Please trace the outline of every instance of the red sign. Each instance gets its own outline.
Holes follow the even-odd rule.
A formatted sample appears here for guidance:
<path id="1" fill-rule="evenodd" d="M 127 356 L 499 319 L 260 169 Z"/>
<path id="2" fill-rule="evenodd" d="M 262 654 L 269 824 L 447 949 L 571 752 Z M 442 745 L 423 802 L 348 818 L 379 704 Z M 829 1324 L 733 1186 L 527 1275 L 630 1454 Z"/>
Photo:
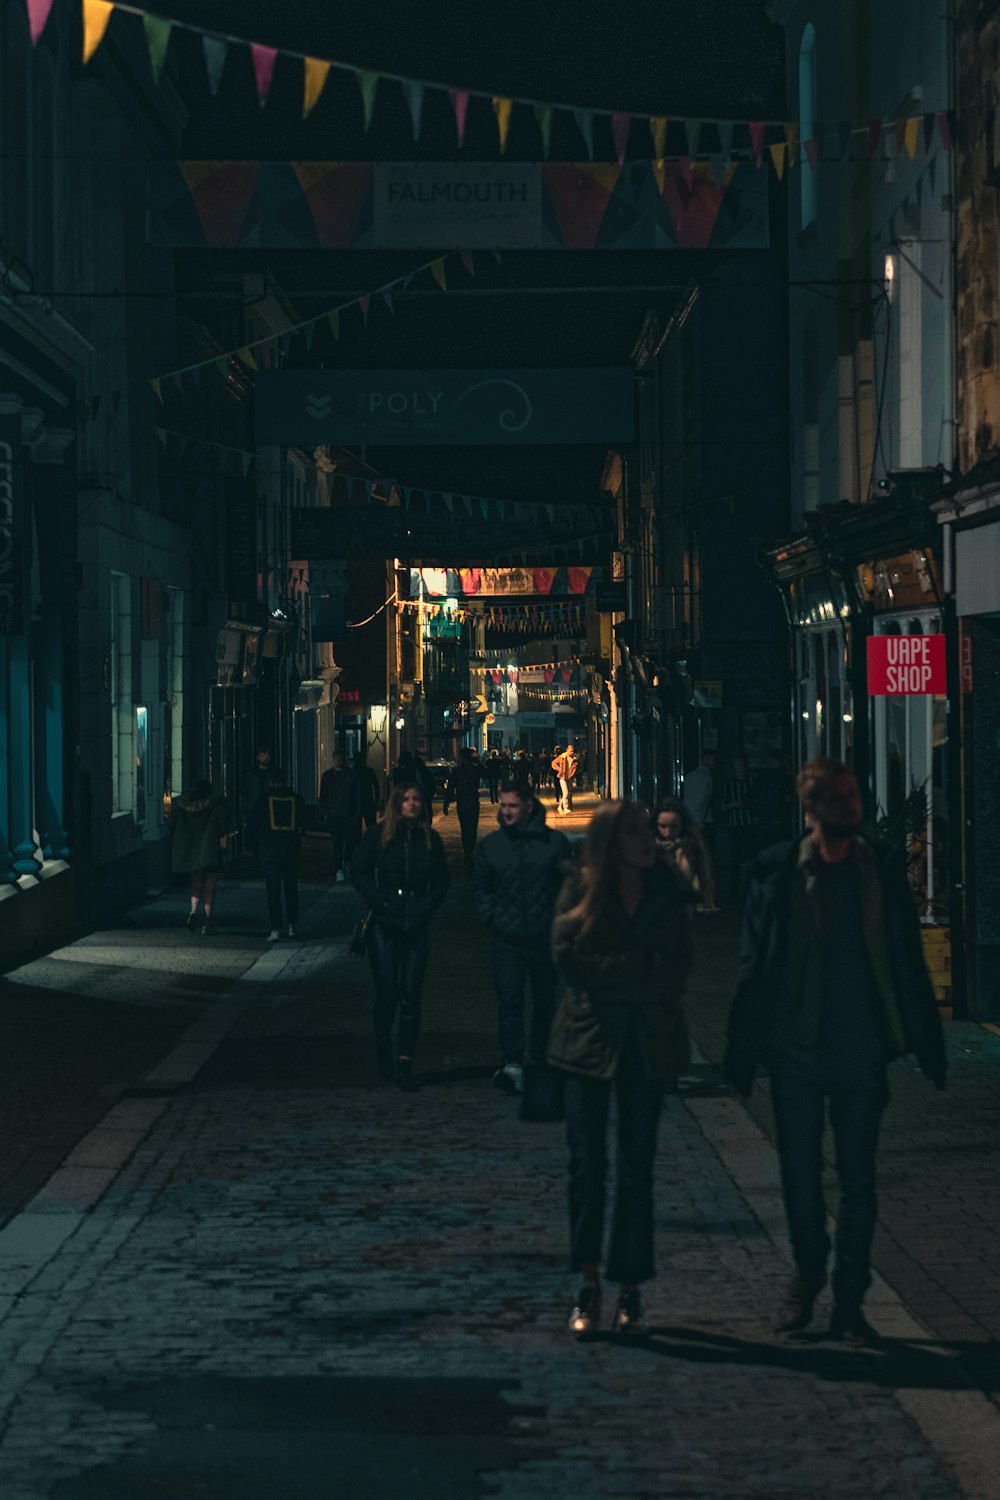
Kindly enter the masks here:
<path id="1" fill-rule="evenodd" d="M 960 665 L 961 689 L 963 694 L 971 694 L 973 687 L 972 636 L 964 632 L 960 638 Z"/>
<path id="2" fill-rule="evenodd" d="M 927 635 L 889 635 L 869 637 L 867 643 L 868 696 L 924 695 L 945 694 L 947 690 L 946 677 L 945 638 L 943 634 Z"/>

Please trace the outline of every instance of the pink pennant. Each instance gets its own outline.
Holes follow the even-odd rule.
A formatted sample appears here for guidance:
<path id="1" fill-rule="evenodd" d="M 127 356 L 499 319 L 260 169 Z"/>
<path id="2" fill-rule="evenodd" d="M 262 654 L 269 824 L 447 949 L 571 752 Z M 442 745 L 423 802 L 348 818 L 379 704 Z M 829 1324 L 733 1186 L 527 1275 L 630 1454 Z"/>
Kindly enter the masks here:
<path id="1" fill-rule="evenodd" d="M 37 44 L 43 32 L 54 0 L 27 0 L 27 7 L 32 44 Z"/>
<path id="2" fill-rule="evenodd" d="M 620 167 L 624 164 L 632 121 L 631 115 L 623 112 L 613 112 L 612 117 L 612 134 L 615 147 L 617 162 Z"/>
<path id="3" fill-rule="evenodd" d="M 691 157 L 685 156 L 678 158 L 678 167 L 687 189 L 690 192 L 692 188 L 693 178 Z"/>
<path id="4" fill-rule="evenodd" d="M 760 121 L 749 121 L 748 126 L 753 152 L 755 166 L 760 167 L 762 162 L 764 137 L 764 123 Z"/>
<path id="5" fill-rule="evenodd" d="M 952 141 L 951 120 L 948 112 L 938 112 L 935 116 L 943 148 L 950 151 Z"/>
<path id="6" fill-rule="evenodd" d="M 261 107 L 266 103 L 272 79 L 278 49 L 268 47 L 258 44 L 252 44 L 251 49 L 259 103 Z"/>
<path id="7" fill-rule="evenodd" d="M 818 142 L 814 139 L 807 139 L 803 144 L 806 157 L 810 168 L 814 170 L 818 162 L 819 152 Z"/>
<path id="8" fill-rule="evenodd" d="M 468 90 L 452 88 L 448 91 L 453 105 L 455 116 L 458 146 L 461 148 L 464 144 L 467 112 L 470 94 Z"/>
<path id="9" fill-rule="evenodd" d="M 367 325 L 370 302 L 370 295 L 366 294 L 358 299 L 358 304 L 361 310 L 364 323 Z"/>
<path id="10" fill-rule="evenodd" d="M 462 264 L 471 277 L 475 277 L 475 265 L 473 256 L 471 251 L 467 249 L 462 249 L 459 253 Z"/>

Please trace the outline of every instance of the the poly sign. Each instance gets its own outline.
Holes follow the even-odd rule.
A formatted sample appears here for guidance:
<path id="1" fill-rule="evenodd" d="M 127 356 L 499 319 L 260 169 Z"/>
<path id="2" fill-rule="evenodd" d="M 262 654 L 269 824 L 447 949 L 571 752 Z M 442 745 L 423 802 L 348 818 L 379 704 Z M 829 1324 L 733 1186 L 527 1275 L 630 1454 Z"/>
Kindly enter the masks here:
<path id="1" fill-rule="evenodd" d="M 272 370 L 258 372 L 255 383 L 256 441 L 263 445 L 375 444 L 384 446 L 630 443 L 634 430 L 632 369 L 624 367 L 533 369 Z"/>
<path id="2" fill-rule="evenodd" d="M 869 637 L 867 643 L 868 696 L 943 695 L 947 692 L 945 642 L 944 634 L 923 635 L 886 635 Z"/>

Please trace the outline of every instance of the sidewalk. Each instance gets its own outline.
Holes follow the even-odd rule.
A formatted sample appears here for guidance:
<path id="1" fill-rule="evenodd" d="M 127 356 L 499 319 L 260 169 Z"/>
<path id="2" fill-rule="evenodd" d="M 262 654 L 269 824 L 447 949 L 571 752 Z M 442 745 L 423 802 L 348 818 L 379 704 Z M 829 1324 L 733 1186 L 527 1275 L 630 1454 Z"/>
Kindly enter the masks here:
<path id="1" fill-rule="evenodd" d="M 873 1290 L 872 1318 L 888 1336 L 885 1354 L 851 1354 L 815 1335 L 790 1343 L 769 1333 L 771 1307 L 787 1273 L 773 1150 L 745 1108 L 710 1084 L 667 1102 L 658 1159 L 658 1278 L 648 1296 L 654 1335 L 641 1348 L 567 1340 L 563 1128 L 522 1125 L 488 1078 L 496 1062 L 495 1018 L 485 945 L 456 859 L 457 821 L 437 820 L 450 846 L 455 884 L 435 931 L 416 1095 L 379 1083 L 374 1069 L 367 970 L 345 950 L 356 902 L 344 889 L 319 894 L 303 918 L 304 941 L 264 953 L 174 1041 L 173 1049 L 83 1141 L 30 1205 L 0 1233 L 0 1492 L 6 1500 L 132 1500 L 181 1495 L 207 1500 L 430 1500 L 678 1497 L 987 1499 L 1000 1469 L 1000 1416 L 957 1361 L 881 1280 Z M 709 1054 L 729 942 L 723 925 L 708 941 L 694 1000 L 696 1034 Z"/>

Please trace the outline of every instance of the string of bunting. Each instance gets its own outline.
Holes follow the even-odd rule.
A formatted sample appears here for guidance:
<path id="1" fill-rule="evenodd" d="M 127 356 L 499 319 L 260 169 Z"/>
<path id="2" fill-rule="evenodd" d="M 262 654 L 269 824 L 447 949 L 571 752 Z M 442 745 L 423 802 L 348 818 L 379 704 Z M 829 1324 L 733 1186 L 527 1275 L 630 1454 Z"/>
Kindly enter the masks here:
<path id="1" fill-rule="evenodd" d="M 490 629 L 510 633 L 552 633 L 553 627 L 561 626 L 578 628 L 586 622 L 586 605 L 557 604 L 453 606 L 445 604 L 422 603 L 418 600 L 401 600 L 397 602 L 397 610 L 422 609 L 424 618 L 440 620 L 450 624 L 464 624 L 470 622 L 484 622 Z"/>
<path id="2" fill-rule="evenodd" d="M 914 159 L 921 139 L 928 150 L 937 129 L 944 150 L 950 149 L 955 119 L 950 111 L 928 111 L 902 117 L 873 117 L 863 121 L 834 121 L 815 126 L 813 137 L 800 141 L 798 123 L 786 120 L 741 120 L 639 113 L 626 110 L 583 107 L 412 78 L 386 71 L 376 71 L 286 48 L 280 49 L 242 37 L 167 18 L 137 5 L 109 0 L 83 0 L 83 63 L 96 55 L 115 9 L 142 19 L 154 83 L 162 75 L 174 29 L 200 35 L 208 84 L 213 97 L 219 89 L 231 46 L 249 52 L 260 107 L 267 103 L 278 58 L 290 59 L 302 65 L 302 115 L 306 119 L 316 107 L 333 72 L 354 75 L 366 132 L 371 127 L 380 85 L 388 81 L 400 86 L 408 109 L 414 141 L 420 138 L 427 92 L 446 96 L 452 109 L 458 147 L 464 146 L 470 102 L 481 101 L 494 115 L 499 154 L 505 155 L 515 106 L 532 111 L 544 155 L 548 157 L 555 114 L 571 113 L 590 159 L 594 159 L 594 127 L 597 120 L 608 125 L 619 165 L 630 153 L 632 127 L 646 124 L 655 162 L 671 158 L 688 163 L 700 157 L 718 158 L 724 167 L 734 155 L 750 158 L 760 168 L 766 151 L 779 178 L 799 160 L 814 170 L 820 160 L 874 159 L 886 134 L 895 142 L 896 152 Z M 26 0 L 32 41 L 39 42 L 55 0 Z M 824 143 L 828 136 L 835 142 L 835 155 L 824 158 Z M 852 158 L 854 137 L 865 143 L 861 158 Z M 667 150 L 671 134 L 684 142 L 677 151 Z"/>

